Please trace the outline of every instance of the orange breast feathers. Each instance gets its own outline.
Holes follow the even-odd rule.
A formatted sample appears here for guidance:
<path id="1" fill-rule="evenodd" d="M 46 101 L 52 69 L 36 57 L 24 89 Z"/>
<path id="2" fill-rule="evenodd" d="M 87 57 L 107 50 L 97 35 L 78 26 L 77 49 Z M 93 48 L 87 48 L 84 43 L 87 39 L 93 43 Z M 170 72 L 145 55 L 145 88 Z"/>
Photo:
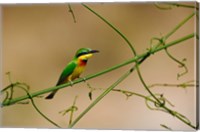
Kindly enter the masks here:
<path id="1" fill-rule="evenodd" d="M 82 67 L 86 66 L 87 62 L 87 60 L 81 59 L 79 59 L 78 62 L 78 66 L 82 66 L 80 67 L 84 66 Z"/>

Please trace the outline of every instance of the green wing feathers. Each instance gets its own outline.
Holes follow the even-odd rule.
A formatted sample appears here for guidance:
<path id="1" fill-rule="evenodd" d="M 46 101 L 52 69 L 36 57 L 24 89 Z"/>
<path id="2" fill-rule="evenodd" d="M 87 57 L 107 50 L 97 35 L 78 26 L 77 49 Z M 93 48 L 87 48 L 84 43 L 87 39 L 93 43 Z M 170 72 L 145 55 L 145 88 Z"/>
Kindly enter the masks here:
<path id="1" fill-rule="evenodd" d="M 65 68 L 60 76 L 60 77 L 56 85 L 57 86 L 63 83 L 64 83 L 64 82 L 67 78 L 68 76 L 72 74 L 77 65 L 75 62 L 76 61 L 72 61 L 69 63 L 68 64 Z"/>
<path id="2" fill-rule="evenodd" d="M 61 84 L 65 82 L 64 81 L 68 78 L 67 77 L 72 74 L 77 65 L 75 61 L 71 61 L 66 67 L 63 71 L 62 74 L 61 74 L 59 79 L 56 85 L 56 86 Z M 51 92 L 45 99 L 52 99 L 58 90 L 55 90 Z"/>

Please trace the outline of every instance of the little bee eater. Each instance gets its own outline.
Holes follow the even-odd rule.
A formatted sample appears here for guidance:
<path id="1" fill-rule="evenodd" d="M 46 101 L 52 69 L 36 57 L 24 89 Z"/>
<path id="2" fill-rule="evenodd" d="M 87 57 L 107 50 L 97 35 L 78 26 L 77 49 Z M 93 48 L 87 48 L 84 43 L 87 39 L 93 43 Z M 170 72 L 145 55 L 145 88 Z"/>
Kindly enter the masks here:
<path id="1" fill-rule="evenodd" d="M 66 82 L 71 82 L 75 79 L 80 77 L 80 75 L 84 70 L 88 60 L 90 58 L 93 56 L 93 53 L 97 53 L 100 51 L 96 50 L 93 50 L 89 48 L 82 48 L 78 50 L 75 55 L 72 61 L 68 63 L 68 64 L 65 68 L 60 76 L 60 77 L 56 85 L 57 86 L 61 84 L 68 83 Z M 45 99 L 52 99 L 58 90 L 55 90 L 51 92 Z"/>

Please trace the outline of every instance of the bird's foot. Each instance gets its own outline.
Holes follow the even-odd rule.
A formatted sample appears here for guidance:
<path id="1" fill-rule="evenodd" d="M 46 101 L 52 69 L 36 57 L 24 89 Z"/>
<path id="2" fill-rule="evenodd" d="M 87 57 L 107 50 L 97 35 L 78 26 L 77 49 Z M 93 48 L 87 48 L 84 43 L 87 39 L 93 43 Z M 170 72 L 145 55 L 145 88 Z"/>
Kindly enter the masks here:
<path id="1" fill-rule="evenodd" d="M 71 86 L 72 87 L 74 83 L 72 82 L 74 81 L 69 81 Z"/>
<path id="2" fill-rule="evenodd" d="M 82 77 L 79 77 L 85 82 L 86 82 L 86 78 Z"/>

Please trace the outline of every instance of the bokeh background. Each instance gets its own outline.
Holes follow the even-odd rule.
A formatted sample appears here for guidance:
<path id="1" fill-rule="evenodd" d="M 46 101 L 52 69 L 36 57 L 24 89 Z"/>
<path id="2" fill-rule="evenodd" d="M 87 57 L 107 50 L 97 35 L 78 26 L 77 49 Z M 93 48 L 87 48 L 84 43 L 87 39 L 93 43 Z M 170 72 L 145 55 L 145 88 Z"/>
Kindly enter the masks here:
<path id="1" fill-rule="evenodd" d="M 42 4 L 18 5 L 2 5 L 3 25 L 3 88 L 9 84 L 8 77 L 4 74 L 9 71 L 13 81 L 18 81 L 27 83 L 30 87 L 30 91 L 34 92 L 54 86 L 60 74 L 65 66 L 73 57 L 77 49 L 84 47 L 101 50 L 99 54 L 95 54 L 89 61 L 86 69 L 81 77 L 99 72 L 129 59 L 133 56 L 131 51 L 123 39 L 102 21 L 80 4 L 71 4 L 77 22 L 74 23 L 67 4 Z M 119 29 L 132 43 L 138 54 L 144 53 L 150 46 L 150 38 L 163 36 L 174 28 L 174 27 L 195 10 L 188 8 L 174 7 L 169 10 L 161 10 L 155 7 L 154 3 L 94 3 L 88 5 Z M 105 97 L 95 106 L 76 124 L 74 128 L 103 129 L 119 129 L 166 130 L 159 125 L 164 124 L 175 130 L 192 130 L 192 129 L 174 117 L 166 113 L 149 110 L 145 104 L 144 99 L 136 96 L 132 96 L 127 100 L 125 95 L 115 92 L 111 92 Z M 147 84 L 162 83 L 177 84 L 192 80 L 196 80 L 196 54 L 195 39 L 190 39 L 168 49 L 178 59 L 187 58 L 186 64 L 189 70 L 187 74 L 177 80 L 177 73 L 184 71 L 162 51 L 151 56 L 140 66 L 142 75 Z M 42 98 L 34 98 L 37 105 L 41 111 L 45 113 L 48 117 L 66 129 L 70 115 L 62 116 L 59 111 L 66 109 L 72 105 L 75 96 L 78 95 L 77 103 L 78 110 L 74 115 L 74 119 L 92 102 L 88 96 L 89 89 L 84 81 L 72 87 L 68 87 L 59 91 L 53 100 L 46 100 Z M 31 104 L 25 105 L 16 104 L 11 106 L 1 108 L 2 114 L 2 120 L 1 127 L 21 127 L 56 128 L 38 114 Z M 175 105 L 174 109 L 186 116 L 190 120 L 192 124 L 196 125 L 196 87 L 190 87 L 186 89 L 174 87 L 156 87 L 151 90 L 156 93 L 163 93 L 165 97 Z M 92 86 L 96 88 L 107 88 L 132 66 L 130 65 L 124 67 L 103 75 L 87 81 Z M 140 81 L 136 72 L 135 72 L 115 88 L 133 91 L 141 94 L 148 95 Z M 174 35 L 170 37 L 168 42 L 189 34 L 195 32 L 195 17 L 194 17 L 177 31 Z M 19 90 L 15 90 L 15 97 L 26 94 Z M 94 99 L 103 91 L 93 91 L 93 99 Z M 196 4 L 191 2 L 186 4 L 194 5 Z"/>

